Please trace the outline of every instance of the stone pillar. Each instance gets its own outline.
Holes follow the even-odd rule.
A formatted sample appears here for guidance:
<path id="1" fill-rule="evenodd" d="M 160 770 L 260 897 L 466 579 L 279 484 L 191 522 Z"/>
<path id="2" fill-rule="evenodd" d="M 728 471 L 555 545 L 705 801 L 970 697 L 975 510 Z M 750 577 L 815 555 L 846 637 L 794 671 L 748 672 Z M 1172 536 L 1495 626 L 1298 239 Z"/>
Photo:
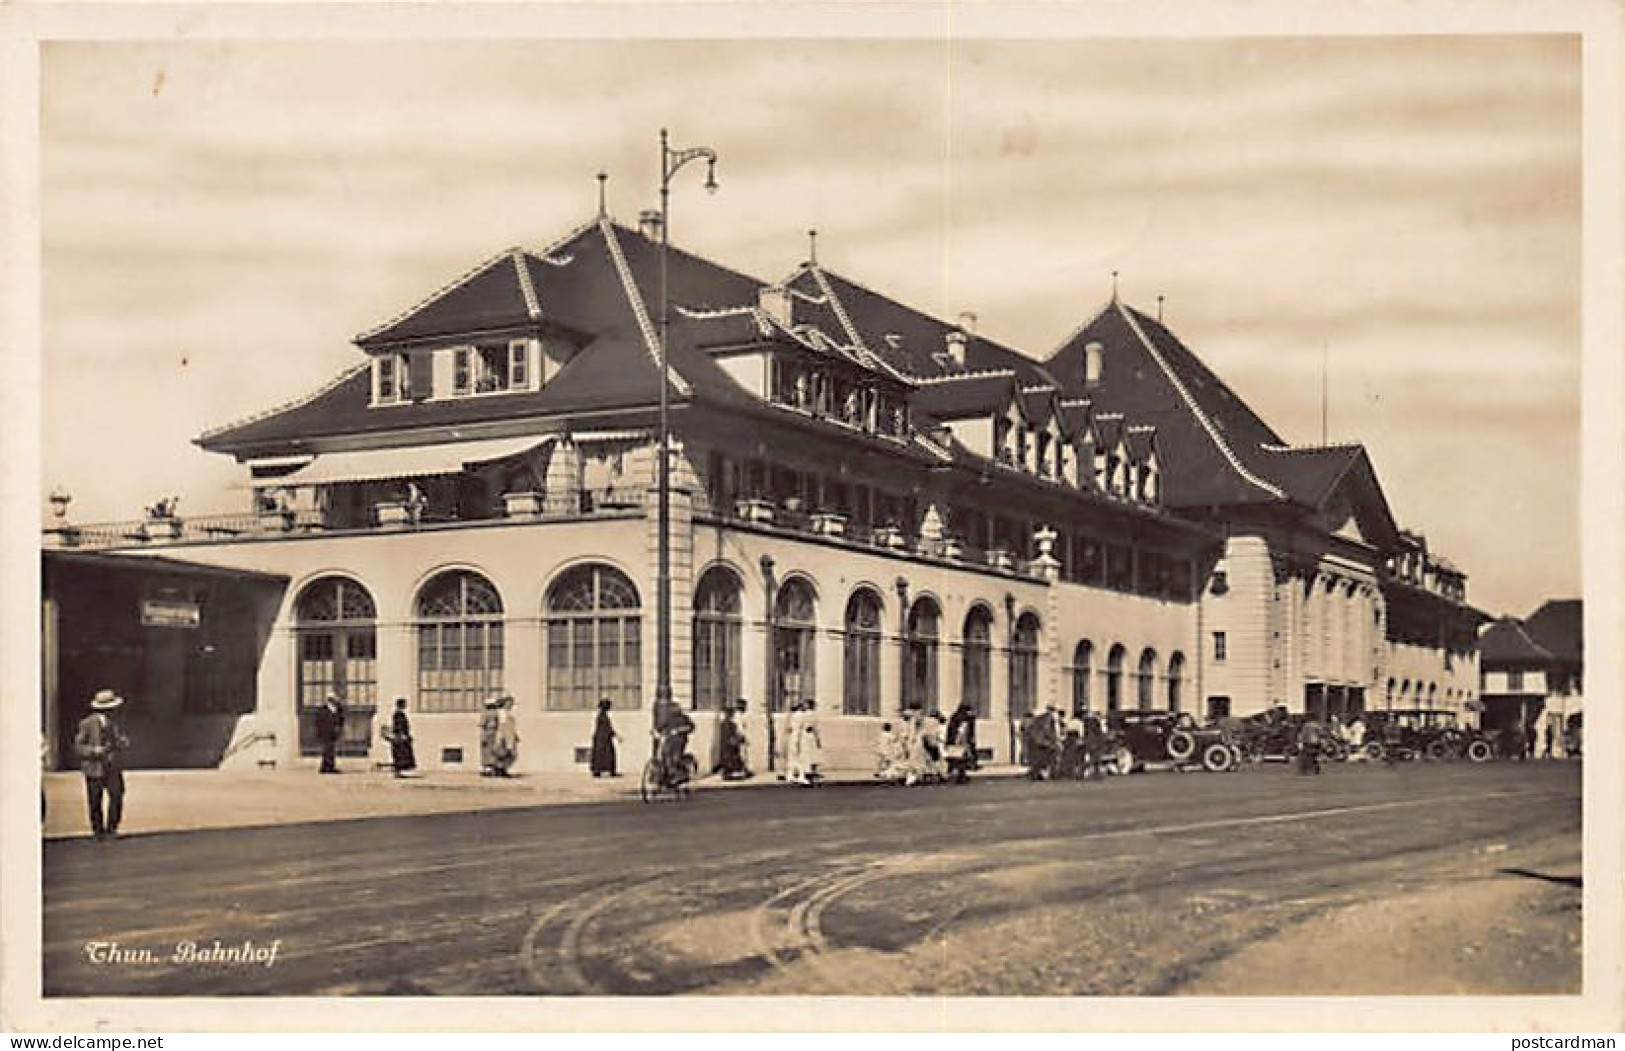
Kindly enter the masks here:
<path id="1" fill-rule="evenodd" d="M 692 709 L 692 617 L 694 582 L 694 544 L 693 503 L 696 478 L 675 436 L 672 441 L 672 466 L 669 489 L 669 531 L 671 682 L 673 700 L 685 710 Z M 651 446 L 650 455 L 640 458 L 635 467 L 647 486 L 646 523 L 646 560 L 649 591 L 645 599 L 650 615 L 645 619 L 648 631 L 644 664 L 644 699 L 651 712 L 658 684 L 658 585 L 659 574 L 658 449 Z"/>
<path id="2" fill-rule="evenodd" d="M 1062 705 L 1060 687 L 1061 669 L 1063 664 L 1058 589 L 1062 564 L 1055 556 L 1054 550 L 1058 534 L 1051 527 L 1045 526 L 1035 532 L 1034 537 L 1039 556 L 1034 560 L 1034 569 L 1047 583 L 1043 617 L 1041 649 L 1038 659 L 1038 681 L 1034 705 L 1055 705 L 1069 711 L 1070 704 Z"/>

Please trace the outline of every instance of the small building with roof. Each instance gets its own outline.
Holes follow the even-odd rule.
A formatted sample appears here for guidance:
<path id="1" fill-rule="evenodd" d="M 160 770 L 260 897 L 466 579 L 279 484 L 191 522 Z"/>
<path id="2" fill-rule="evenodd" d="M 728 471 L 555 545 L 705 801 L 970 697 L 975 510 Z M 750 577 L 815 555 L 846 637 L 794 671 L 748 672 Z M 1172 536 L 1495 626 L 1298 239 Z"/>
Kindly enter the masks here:
<path id="1" fill-rule="evenodd" d="M 1502 617 L 1487 628 L 1480 639 L 1483 715 L 1484 726 L 1497 729 L 1536 727 L 1543 750 L 1546 731 L 1550 729 L 1555 755 L 1577 754 L 1582 746 L 1583 702 L 1583 602 L 1577 599 L 1549 600 L 1527 618 Z"/>

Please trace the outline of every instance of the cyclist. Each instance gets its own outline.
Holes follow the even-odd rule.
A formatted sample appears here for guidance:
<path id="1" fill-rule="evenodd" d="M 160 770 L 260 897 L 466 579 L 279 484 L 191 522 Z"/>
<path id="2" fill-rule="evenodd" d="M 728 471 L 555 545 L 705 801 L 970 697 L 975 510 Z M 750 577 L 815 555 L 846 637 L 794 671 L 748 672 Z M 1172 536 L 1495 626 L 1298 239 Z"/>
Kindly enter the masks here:
<path id="1" fill-rule="evenodd" d="M 672 785 L 682 783 L 687 777 L 685 760 L 689 738 L 695 727 L 689 716 L 675 703 L 669 700 L 657 702 L 655 713 L 653 733 L 655 737 L 656 755 L 664 772 L 663 780 Z"/>

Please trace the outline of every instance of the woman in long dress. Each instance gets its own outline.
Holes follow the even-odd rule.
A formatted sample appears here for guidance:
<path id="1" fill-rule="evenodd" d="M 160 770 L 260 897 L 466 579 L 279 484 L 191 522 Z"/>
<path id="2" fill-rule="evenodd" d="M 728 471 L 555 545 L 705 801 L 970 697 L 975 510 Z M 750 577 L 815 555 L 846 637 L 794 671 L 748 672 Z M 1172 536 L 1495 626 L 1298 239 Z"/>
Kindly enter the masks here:
<path id="1" fill-rule="evenodd" d="M 592 740 L 590 768 L 593 777 L 607 776 L 618 777 L 616 743 L 618 736 L 612 725 L 610 714 L 612 703 L 607 697 L 598 702 Z"/>
<path id="2" fill-rule="evenodd" d="M 408 701 L 403 697 L 396 700 L 392 718 L 389 739 L 395 777 L 405 777 L 416 768 L 415 756 L 410 721 L 406 710 Z"/>
<path id="3" fill-rule="evenodd" d="M 510 771 L 517 759 L 517 749 L 519 741 L 516 718 L 514 712 L 514 699 L 510 696 L 505 696 L 499 701 L 496 752 L 496 777 L 511 777 Z"/>
<path id="4" fill-rule="evenodd" d="M 499 764 L 498 755 L 498 731 L 501 720 L 500 710 L 501 698 L 493 697 L 485 700 L 480 720 L 480 759 L 482 776 L 498 776 L 496 772 Z"/>
<path id="5" fill-rule="evenodd" d="M 800 752 L 803 783 L 812 784 L 817 782 L 821 776 L 820 770 L 822 750 L 822 742 L 816 714 L 816 701 L 808 700 L 804 704 Z"/>
<path id="6" fill-rule="evenodd" d="M 806 783 L 805 768 L 803 761 L 803 736 L 804 718 L 802 701 L 795 701 L 791 706 L 787 719 L 786 740 L 785 744 L 787 779 L 790 783 L 801 784 Z"/>

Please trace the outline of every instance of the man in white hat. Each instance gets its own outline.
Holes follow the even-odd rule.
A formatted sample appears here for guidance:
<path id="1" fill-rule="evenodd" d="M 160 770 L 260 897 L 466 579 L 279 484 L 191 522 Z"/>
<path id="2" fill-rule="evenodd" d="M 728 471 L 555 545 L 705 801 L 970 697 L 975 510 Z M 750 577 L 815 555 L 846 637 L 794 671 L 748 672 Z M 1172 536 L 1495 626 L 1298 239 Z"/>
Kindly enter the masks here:
<path id="1" fill-rule="evenodd" d="M 124 791 L 123 754 L 131 744 L 113 716 L 125 701 L 110 689 L 97 691 L 90 704 L 91 711 L 79 724 L 75 740 L 75 747 L 86 783 L 92 832 L 97 839 L 117 835 L 122 816 Z M 104 818 L 103 795 L 108 799 Z"/>

